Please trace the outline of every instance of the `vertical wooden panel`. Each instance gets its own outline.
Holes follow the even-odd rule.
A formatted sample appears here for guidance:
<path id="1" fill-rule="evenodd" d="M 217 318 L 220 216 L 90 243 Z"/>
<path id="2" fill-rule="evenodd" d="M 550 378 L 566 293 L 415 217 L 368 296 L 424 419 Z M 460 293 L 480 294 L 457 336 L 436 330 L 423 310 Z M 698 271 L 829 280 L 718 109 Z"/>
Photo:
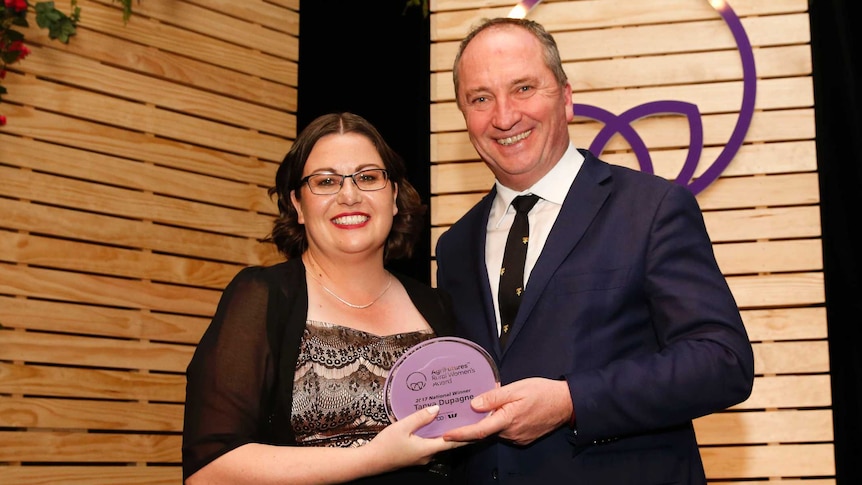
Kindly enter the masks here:
<path id="1" fill-rule="evenodd" d="M 695 106 L 703 128 L 703 146 L 690 147 L 692 127 L 683 116 L 660 112 L 629 123 L 649 149 L 651 165 L 644 167 L 625 138 L 616 135 L 597 155 L 610 163 L 653 172 L 674 181 L 690 152 L 702 148 L 693 178 L 703 177 L 722 155 L 741 119 L 740 111 L 746 92 L 746 72 L 740 58 L 749 52 L 755 65 L 753 114 L 742 143 L 719 177 L 697 193 L 720 264 L 740 305 L 755 349 L 757 379 L 750 400 L 695 422 L 709 480 L 724 483 L 794 483 L 802 478 L 833 484 L 835 471 L 821 248 L 808 7 L 804 0 L 728 0 L 752 47 L 750 52 L 738 49 L 739 43 L 723 17 L 705 0 L 592 0 L 541 1 L 528 15 L 554 33 L 573 92 L 573 103 L 598 107 L 616 115 L 653 101 L 674 101 Z M 431 89 L 432 243 L 493 186 L 494 179 L 469 142 L 464 121 L 455 104 L 450 70 L 460 40 L 482 17 L 507 16 L 515 3 L 503 0 L 439 0 L 432 3 Z M 588 149 L 604 123 L 577 113 L 569 131 L 577 146 Z"/>
<path id="2" fill-rule="evenodd" d="M 132 3 L 134 14 L 124 25 L 119 3 L 111 0 L 78 0 L 82 13 L 77 35 L 66 45 L 49 39 L 30 13 L 31 26 L 24 31 L 32 55 L 10 68 L 3 85 L 9 90 L 0 109 L 9 121 L 0 133 L 0 297 L 0 481 L 12 483 L 178 483 L 181 476 L 180 438 L 185 387 L 185 367 L 213 312 L 222 287 L 245 265 L 278 262 L 279 254 L 258 239 L 267 236 L 276 207 L 266 194 L 278 164 L 296 136 L 299 10 L 297 1 L 151 0 Z"/>

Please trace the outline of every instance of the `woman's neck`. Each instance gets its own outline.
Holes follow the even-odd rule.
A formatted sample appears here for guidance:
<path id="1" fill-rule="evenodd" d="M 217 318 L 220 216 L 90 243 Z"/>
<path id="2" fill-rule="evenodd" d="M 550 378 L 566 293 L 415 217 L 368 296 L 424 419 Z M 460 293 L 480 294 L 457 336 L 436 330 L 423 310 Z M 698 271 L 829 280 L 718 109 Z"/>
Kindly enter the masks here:
<path id="1" fill-rule="evenodd" d="M 307 272 L 327 290 L 338 293 L 343 299 L 351 296 L 358 297 L 371 295 L 376 296 L 380 289 L 391 283 L 388 278 L 392 277 L 383 265 L 382 254 L 378 257 L 347 258 L 339 260 L 333 260 L 309 250 L 304 253 L 302 257 Z"/>

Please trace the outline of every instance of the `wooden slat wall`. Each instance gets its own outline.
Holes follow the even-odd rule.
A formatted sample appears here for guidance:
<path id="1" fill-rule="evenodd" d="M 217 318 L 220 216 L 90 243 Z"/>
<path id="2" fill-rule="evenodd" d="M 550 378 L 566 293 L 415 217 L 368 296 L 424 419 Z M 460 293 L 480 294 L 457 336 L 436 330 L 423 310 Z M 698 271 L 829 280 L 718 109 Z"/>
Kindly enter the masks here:
<path id="1" fill-rule="evenodd" d="M 753 394 L 747 401 L 727 411 L 698 419 L 695 423 L 708 477 L 713 484 L 776 483 L 835 484 L 835 468 L 816 162 L 809 26 L 806 0 L 729 0 L 753 46 L 757 72 L 756 112 L 743 146 L 721 177 L 698 195 L 719 263 L 740 306 L 754 347 L 757 374 Z M 648 101 L 677 100 L 696 104 L 702 115 L 705 146 L 697 176 L 718 156 L 735 125 L 742 96 L 742 67 L 729 29 L 707 0 L 563 0 L 541 2 L 529 15 L 555 34 L 573 90 L 573 102 L 602 107 L 616 114 Z M 437 0 L 432 2 L 431 91 L 431 186 L 432 248 L 441 233 L 490 189 L 494 180 L 469 143 L 463 119 L 455 104 L 450 70 L 459 41 L 480 18 L 507 15 L 516 2 L 509 0 Z M 682 117 L 650 117 L 632 124 L 649 148 L 656 173 L 670 179 L 676 178 L 688 152 L 689 128 Z M 638 168 L 637 161 L 624 140 L 615 137 L 600 157 L 612 163 Z M 577 115 L 569 130 L 578 147 L 588 147 L 602 126 Z"/>
<path id="2" fill-rule="evenodd" d="M 185 366 L 213 311 L 221 288 L 242 265 L 272 263 L 280 258 L 256 239 L 265 235 L 275 208 L 265 193 L 277 165 L 296 133 L 299 0 L 150 0 L 134 3 L 135 13 L 126 26 L 112 0 L 78 0 L 83 14 L 79 33 L 69 45 L 58 44 L 34 26 L 25 32 L 34 53 L 7 74 L 3 111 L 10 123 L 0 130 L 0 479 L 4 483 L 178 483 Z M 753 44 L 758 74 L 757 111 L 743 147 L 720 179 L 698 195 L 720 264 L 738 300 L 755 350 L 757 375 L 753 396 L 735 408 L 695 421 L 708 476 L 715 483 L 835 484 L 834 454 L 820 236 L 807 4 L 804 0 L 730 0 Z M 674 99 L 697 104 L 703 116 L 705 145 L 702 161 L 715 160 L 734 125 L 741 96 L 741 70 L 729 31 L 706 0 L 572 0 L 543 2 L 529 14 L 555 32 L 577 101 L 619 112 L 647 101 Z M 500 0 L 438 0 L 432 3 L 432 241 L 488 190 L 494 180 L 471 148 L 453 98 L 450 68 L 458 41 L 478 18 L 507 14 L 515 2 Z M 656 173 L 673 179 L 687 155 L 688 127 L 679 118 L 647 118 L 633 124 L 651 150 Z M 601 156 L 612 163 L 636 167 L 636 161 L 622 140 L 614 140 Z M 578 146 L 588 146 L 601 126 L 578 118 L 569 128 Z"/>
<path id="3" fill-rule="evenodd" d="M 268 233 L 276 207 L 266 194 L 279 162 L 296 136 L 299 0 L 148 0 L 133 3 L 134 14 L 125 26 L 118 3 L 111 0 L 77 0 L 82 12 L 78 33 L 67 46 L 52 40 L 34 24 L 24 32 L 33 54 L 10 70 L 3 84 L 9 89 L 0 108 L 9 121 L 0 134 L 0 484 L 180 484 L 180 452 L 186 365 L 215 308 L 221 290 L 241 266 L 272 263 L 280 259 L 271 247 L 257 242 Z"/>

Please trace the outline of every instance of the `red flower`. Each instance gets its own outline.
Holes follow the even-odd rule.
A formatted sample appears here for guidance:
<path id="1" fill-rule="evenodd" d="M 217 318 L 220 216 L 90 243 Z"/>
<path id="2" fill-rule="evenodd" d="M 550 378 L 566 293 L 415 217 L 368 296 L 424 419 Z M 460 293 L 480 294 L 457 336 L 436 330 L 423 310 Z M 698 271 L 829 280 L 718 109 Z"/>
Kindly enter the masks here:
<path id="1" fill-rule="evenodd" d="M 17 60 L 22 60 L 28 56 L 31 51 L 24 45 L 22 41 L 15 41 L 8 45 L 7 51 L 11 53 L 18 52 L 18 54 L 12 62 L 14 62 Z"/>
<path id="2" fill-rule="evenodd" d="M 5 4 L 6 8 L 11 10 L 14 12 L 19 12 L 27 9 L 27 0 L 5 0 Z"/>
<path id="3" fill-rule="evenodd" d="M 4 115 L 0 115 L 0 126 L 2 126 L 6 125 L 6 118 Z"/>

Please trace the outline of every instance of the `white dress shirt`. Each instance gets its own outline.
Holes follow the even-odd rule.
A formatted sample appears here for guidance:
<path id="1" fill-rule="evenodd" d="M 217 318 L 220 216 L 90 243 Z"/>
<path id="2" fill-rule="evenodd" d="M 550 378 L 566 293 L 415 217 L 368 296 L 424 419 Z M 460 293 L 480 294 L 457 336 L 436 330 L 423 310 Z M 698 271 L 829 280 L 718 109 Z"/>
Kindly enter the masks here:
<path id="1" fill-rule="evenodd" d="M 523 192 L 517 192 L 502 185 L 499 181 L 495 182 L 497 192 L 491 208 L 487 229 L 486 246 L 486 265 L 495 309 L 498 333 L 500 329 L 500 320 L 498 299 L 499 279 L 505 245 L 509 230 L 514 220 L 515 211 L 511 203 L 516 196 L 532 193 L 541 197 L 528 215 L 529 225 L 529 241 L 524 272 L 525 288 L 528 288 L 529 277 L 560 211 L 563 202 L 584 160 L 583 156 L 570 142 L 569 147 L 559 162 L 538 182 Z"/>

